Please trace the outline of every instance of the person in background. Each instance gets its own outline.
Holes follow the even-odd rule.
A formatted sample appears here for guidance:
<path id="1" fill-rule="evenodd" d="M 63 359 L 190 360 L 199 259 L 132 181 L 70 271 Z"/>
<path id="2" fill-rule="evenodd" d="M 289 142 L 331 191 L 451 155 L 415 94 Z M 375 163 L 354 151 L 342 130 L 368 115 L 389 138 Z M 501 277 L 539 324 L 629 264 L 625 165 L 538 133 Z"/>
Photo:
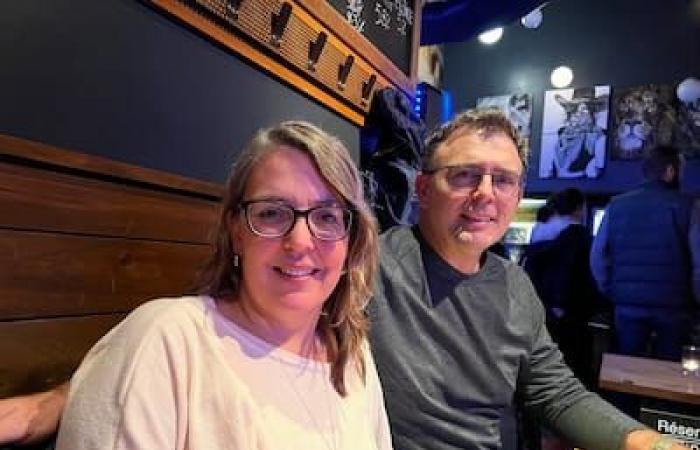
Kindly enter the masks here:
<path id="1" fill-rule="evenodd" d="M 542 207 L 537 212 L 536 224 L 532 231 L 531 235 L 530 244 L 534 243 L 553 240 L 566 228 L 575 224 L 581 225 L 584 221 L 586 208 L 584 196 L 580 191 L 574 188 L 570 188 L 550 196 Z M 557 200 L 559 204 L 558 209 L 556 204 Z"/>
<path id="2" fill-rule="evenodd" d="M 647 182 L 638 188 L 613 198 L 607 208 L 591 250 L 590 261 L 593 274 L 602 292 L 610 298 L 615 307 L 615 324 L 617 339 L 617 352 L 634 356 L 648 356 L 672 360 L 680 359 L 682 345 L 690 340 L 691 323 L 700 298 L 700 208 L 697 202 L 679 191 L 684 162 L 680 151 L 675 147 L 661 146 L 649 151 L 642 164 L 642 169 Z"/>
<path id="3" fill-rule="evenodd" d="M 588 327 L 588 321 L 594 314 L 602 309 L 603 300 L 597 288 L 589 267 L 589 257 L 592 239 L 588 230 L 582 223 L 586 206 L 585 195 L 577 188 L 568 188 L 553 195 L 548 202 L 554 213 L 548 223 L 547 234 L 549 238 L 532 243 L 526 249 L 522 263 L 545 307 L 548 330 L 564 355 L 565 360 L 579 379 L 589 388 L 594 388 L 596 371 L 593 366 L 592 337 Z"/>
<path id="4" fill-rule="evenodd" d="M 536 221 L 532 229 L 530 237 L 530 243 L 535 243 L 546 239 L 548 233 L 547 228 L 547 224 L 554 214 L 551 203 L 552 197 L 551 195 L 542 206 L 536 211 Z"/>
<path id="5" fill-rule="evenodd" d="M 287 122 L 259 132 L 239 157 L 229 174 L 214 252 L 202 276 L 198 296 L 153 300 L 139 307 L 92 348 L 73 377 L 56 444 L 57 450 L 102 449 L 338 449 L 342 448 L 391 449 L 390 435 L 378 377 L 366 340 L 367 324 L 363 309 L 370 295 L 378 256 L 377 226 L 364 201 L 359 173 L 344 146 L 318 128 L 303 122 Z"/>
<path id="6" fill-rule="evenodd" d="M 546 331 L 544 310 L 526 274 L 516 265 L 485 250 L 500 239 L 514 216 L 522 193 L 527 157 L 515 130 L 505 116 L 492 110 L 471 110 L 460 114 L 428 138 L 428 152 L 417 184 L 421 213 L 418 226 L 391 228 L 381 239 L 380 269 L 373 298 L 369 305 L 370 341 L 384 389 L 394 447 L 402 450 L 495 449 L 503 445 L 499 425 L 517 399 L 540 418 L 579 447 L 600 450 L 680 450 L 684 448 L 622 414 L 583 387 L 566 365 Z"/>

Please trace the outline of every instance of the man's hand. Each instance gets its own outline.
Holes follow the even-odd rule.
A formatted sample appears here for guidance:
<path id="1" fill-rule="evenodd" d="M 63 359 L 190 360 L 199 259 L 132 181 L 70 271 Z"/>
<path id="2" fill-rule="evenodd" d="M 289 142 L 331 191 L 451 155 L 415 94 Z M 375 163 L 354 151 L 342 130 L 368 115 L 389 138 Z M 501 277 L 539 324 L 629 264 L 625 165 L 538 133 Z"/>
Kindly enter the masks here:
<path id="1" fill-rule="evenodd" d="M 652 448 L 662 435 L 650 429 L 645 429 L 643 430 L 636 430 L 629 433 L 626 438 L 624 450 L 657 450 Z M 688 450 L 688 447 L 685 446 L 676 441 L 672 441 L 671 446 L 664 446 L 664 450 Z M 670 437 L 666 439 L 673 440 Z"/>
<path id="2" fill-rule="evenodd" d="M 19 444 L 29 444 L 39 442 L 47 438 L 56 432 L 61 415 L 64 407 L 68 389 L 68 382 L 49 391 L 39 393 L 0 400 L 0 444 L 14 443 Z"/>

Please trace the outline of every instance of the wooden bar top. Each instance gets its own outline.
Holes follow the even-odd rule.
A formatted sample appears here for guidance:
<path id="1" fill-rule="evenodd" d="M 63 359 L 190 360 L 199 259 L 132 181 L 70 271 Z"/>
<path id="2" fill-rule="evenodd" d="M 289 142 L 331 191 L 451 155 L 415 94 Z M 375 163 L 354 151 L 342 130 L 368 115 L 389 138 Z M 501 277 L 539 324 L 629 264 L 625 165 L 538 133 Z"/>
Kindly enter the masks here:
<path id="1" fill-rule="evenodd" d="M 700 405 L 700 377 L 683 375 L 680 362 L 668 361 L 619 355 L 606 353 L 603 357 L 599 380 L 599 386 L 603 389 L 674 401 L 684 403 Z"/>

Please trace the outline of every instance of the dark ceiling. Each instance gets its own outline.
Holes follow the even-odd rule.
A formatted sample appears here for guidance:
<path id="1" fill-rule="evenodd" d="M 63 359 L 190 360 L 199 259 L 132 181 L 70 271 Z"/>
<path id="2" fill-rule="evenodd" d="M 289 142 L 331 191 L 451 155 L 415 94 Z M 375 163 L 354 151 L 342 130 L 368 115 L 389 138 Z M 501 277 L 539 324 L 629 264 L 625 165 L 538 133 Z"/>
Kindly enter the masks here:
<path id="1" fill-rule="evenodd" d="M 499 26 L 504 26 L 525 15 L 537 7 L 548 2 L 540 0 L 447 0 L 428 3 L 423 7 L 421 37 L 421 45 L 428 45 L 469 40 L 483 31 Z"/>

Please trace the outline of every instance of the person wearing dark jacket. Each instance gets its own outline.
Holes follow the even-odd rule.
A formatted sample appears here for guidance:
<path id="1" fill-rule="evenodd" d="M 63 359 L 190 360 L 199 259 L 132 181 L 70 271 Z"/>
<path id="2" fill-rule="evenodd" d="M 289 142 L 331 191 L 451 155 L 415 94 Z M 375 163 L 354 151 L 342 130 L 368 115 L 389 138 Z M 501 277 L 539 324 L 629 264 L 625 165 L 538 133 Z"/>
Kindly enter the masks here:
<path id="1" fill-rule="evenodd" d="M 676 361 L 680 357 L 682 345 L 689 341 L 692 320 L 698 305 L 698 295 L 700 291 L 700 241 L 698 202 L 678 191 L 684 161 L 677 148 L 663 146 L 653 149 L 644 160 L 642 167 L 647 182 L 638 188 L 613 198 L 606 211 L 591 251 L 591 267 L 599 287 L 614 303 L 618 352 L 634 356 L 649 356 Z"/>
<path id="2" fill-rule="evenodd" d="M 550 202 L 554 215 L 550 221 L 559 225 L 550 238 L 530 244 L 526 250 L 523 260 L 523 266 L 530 277 L 545 308 L 548 328 L 554 340 L 559 346 L 567 363 L 578 377 L 590 388 L 595 385 L 591 348 L 591 338 L 587 323 L 590 318 L 602 304 L 601 298 L 589 269 L 589 256 L 591 245 L 591 238 L 587 228 L 582 224 L 585 208 L 585 197 L 579 189 L 569 188 L 554 195 Z"/>

